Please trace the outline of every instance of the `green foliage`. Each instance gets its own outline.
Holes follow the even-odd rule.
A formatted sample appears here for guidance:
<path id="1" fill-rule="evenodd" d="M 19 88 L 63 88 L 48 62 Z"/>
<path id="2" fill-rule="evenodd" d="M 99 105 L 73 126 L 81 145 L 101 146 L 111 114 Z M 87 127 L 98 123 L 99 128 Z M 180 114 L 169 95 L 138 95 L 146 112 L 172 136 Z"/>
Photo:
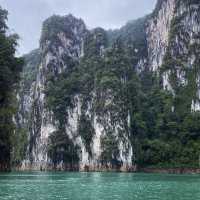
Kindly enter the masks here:
<path id="1" fill-rule="evenodd" d="M 159 80 L 151 83 L 147 90 L 143 91 L 144 104 L 142 105 L 143 109 L 140 110 L 140 114 L 136 114 L 136 120 L 134 128 L 138 126 L 140 128 L 134 130 L 140 132 L 134 140 L 136 147 L 137 161 L 140 166 L 171 167 L 199 167 L 199 156 L 200 154 L 198 146 L 200 137 L 199 130 L 199 112 L 195 112 L 191 113 L 191 104 L 193 100 L 197 100 L 197 94 L 198 86 L 196 81 L 199 74 L 198 51 L 198 44 L 195 42 L 195 48 L 190 45 L 191 36 L 185 30 L 183 21 L 188 13 L 184 12 L 179 16 L 175 16 L 171 23 L 169 38 L 169 43 L 160 72 L 160 76 L 167 72 L 169 75 L 169 82 L 172 88 L 173 92 L 163 91 L 162 86 L 159 85 Z M 188 6 L 197 3 L 197 1 L 176 1 L 175 13 L 182 3 Z M 194 54 L 197 58 L 192 67 L 188 62 L 188 58 L 192 57 Z M 158 11 L 164 1 L 160 0 L 157 4 L 154 14 L 156 16 Z M 183 46 L 189 50 L 186 54 L 179 50 Z M 182 82 L 180 75 L 184 77 L 185 82 Z M 148 100 L 144 98 L 148 95 Z M 140 126 L 136 122 L 139 121 Z"/>
<path id="2" fill-rule="evenodd" d="M 29 132 L 26 129 L 22 128 L 18 128 L 16 132 L 13 135 L 11 139 L 13 149 L 12 150 L 11 158 L 12 162 L 12 166 L 15 167 L 20 166 L 21 162 L 25 157 L 26 156 L 26 152 L 28 144 L 27 132 Z"/>
<path id="3" fill-rule="evenodd" d="M 5 10 L 1 8 L 0 9 L 0 31 L 1 33 L 5 33 L 5 31 L 6 31 L 8 27 L 7 27 L 6 23 L 8 12 Z"/>
<path id="4" fill-rule="evenodd" d="M 179 140 L 175 139 L 171 141 L 164 141 L 157 139 L 153 140 L 144 140 L 141 146 L 143 147 L 140 150 L 141 155 L 140 156 L 141 160 L 137 160 L 141 167 L 142 166 L 154 167 L 171 168 L 189 167 L 193 167 L 198 168 L 199 166 L 199 155 L 200 151 L 199 146 L 199 141 L 192 141 L 186 144 L 185 145 L 181 144 Z"/>
<path id="5" fill-rule="evenodd" d="M 17 88 L 20 77 L 20 73 L 22 65 L 22 59 L 15 57 L 15 54 L 18 36 L 16 35 L 11 35 L 7 36 L 7 28 L 6 24 L 7 16 L 7 11 L 0 9 L 0 66 L 0 153 L 1 151 L 0 158 L 0 170 L 10 170 L 10 164 L 11 158 L 10 153 L 12 149 L 12 145 L 11 141 L 12 135 L 13 137 L 15 127 L 13 123 L 13 116 L 16 110 L 15 103 L 16 102 L 15 95 L 15 91 Z"/>
<path id="6" fill-rule="evenodd" d="M 65 33 L 65 34 L 69 39 L 74 33 L 70 30 L 73 30 L 74 27 L 69 27 L 74 25 L 76 20 L 71 14 L 64 16 L 54 15 L 46 20 L 44 21 L 42 29 L 42 34 L 40 39 L 40 43 L 43 44 L 48 40 L 50 41 L 54 41 L 57 40 L 57 34 L 61 32 Z M 80 18 L 78 21 L 80 27 L 85 26 L 83 21 Z"/>
<path id="7" fill-rule="evenodd" d="M 58 77 L 58 79 L 54 81 L 54 80 L 48 83 L 48 87 L 46 92 L 47 96 L 47 104 L 48 108 L 52 110 L 57 120 L 59 120 L 60 125 L 61 129 L 62 127 L 65 123 L 66 122 L 68 113 L 67 112 L 67 108 L 73 108 L 73 96 L 79 92 L 79 86 L 80 82 L 76 80 L 79 80 L 79 75 L 75 72 L 71 74 L 63 74 Z"/>
<path id="8" fill-rule="evenodd" d="M 147 56 L 147 50 L 146 31 L 146 22 L 149 16 L 145 16 L 145 17 L 130 21 L 124 26 L 121 28 L 117 30 L 109 30 L 107 33 L 109 46 L 112 46 L 116 41 L 120 39 L 125 44 L 126 48 L 128 51 L 129 59 L 132 59 L 132 64 L 135 65 L 137 64 L 138 60 L 138 59 L 143 58 L 146 56 Z"/>
<path id="9" fill-rule="evenodd" d="M 23 82 L 23 92 L 25 92 L 25 93 L 30 91 L 31 84 L 35 81 L 36 81 L 37 70 L 40 62 L 41 60 L 41 54 L 39 50 L 40 49 L 35 49 L 37 50 L 34 50 L 28 54 L 23 56 L 24 58 L 24 65 L 23 70 L 21 74 L 21 78 Z M 24 95 L 23 93 L 22 95 Z"/>
<path id="10" fill-rule="evenodd" d="M 165 91 L 157 85 L 157 81 L 152 83 L 148 90 L 143 90 L 142 101 L 141 99 L 139 109 L 133 113 L 132 125 L 133 137 L 133 145 L 135 146 L 136 162 L 139 166 L 148 167 L 199 167 L 199 156 L 200 154 L 198 146 L 200 137 L 199 130 L 199 118 L 200 116 L 198 112 L 191 113 L 191 104 L 187 104 L 187 95 L 183 99 L 183 95 L 187 94 L 186 91 L 182 91 L 183 93 L 180 97 L 178 94 L 174 98 L 169 92 Z"/>
<path id="11" fill-rule="evenodd" d="M 58 131 L 51 134 L 49 138 L 48 148 L 48 152 L 49 156 L 52 160 L 55 166 L 61 162 L 65 162 L 64 163 L 69 165 L 71 169 L 77 164 L 79 160 L 78 153 L 79 149 L 78 146 L 74 145 L 71 139 L 69 139 L 68 135 L 62 131 Z"/>
<path id="12" fill-rule="evenodd" d="M 103 151 L 101 157 L 103 165 L 109 162 L 114 165 L 120 166 L 116 159 L 119 155 L 118 144 L 118 138 L 113 134 L 116 130 L 109 126 L 106 117 L 108 116 L 113 127 L 120 123 L 121 128 L 119 136 L 122 140 L 125 133 L 131 141 L 133 146 L 134 160 L 132 161 L 139 166 L 168 167 L 198 167 L 200 151 L 199 147 L 200 135 L 200 114 L 197 112 L 191 113 L 191 104 L 192 100 L 197 98 L 196 92 L 197 88 L 196 82 L 199 71 L 199 64 L 197 61 L 192 68 L 188 68 L 187 63 L 187 55 L 180 55 L 177 51 L 173 56 L 170 49 L 176 49 L 175 35 L 182 35 L 184 31 L 181 22 L 182 18 L 175 18 L 172 22 L 171 32 L 169 37 L 170 43 L 169 48 L 165 56 L 163 65 L 160 71 L 160 76 L 165 72 L 170 72 L 169 77 L 172 88 L 174 93 L 168 91 L 163 89 L 161 77 L 145 68 L 139 75 L 137 72 L 137 66 L 138 61 L 147 55 L 145 25 L 147 17 L 136 21 L 130 22 L 120 30 L 106 32 L 99 28 L 94 30 L 87 37 L 85 43 L 85 56 L 81 59 L 79 63 L 73 64 L 70 69 L 56 78 L 50 76 L 48 81 L 47 98 L 47 107 L 51 109 L 59 123 L 60 132 L 55 134 L 51 143 L 50 152 L 54 160 L 58 160 L 60 150 L 58 145 L 52 147 L 53 142 L 59 145 L 60 137 L 64 140 L 61 136 L 65 135 L 63 126 L 66 122 L 68 113 L 67 109 L 72 109 L 76 106 L 75 97 L 77 94 L 81 101 L 81 109 L 82 115 L 80 116 L 78 130 L 82 138 L 88 152 L 92 153 L 90 148 L 94 132 L 93 123 L 93 118 L 94 114 L 98 116 L 98 120 L 105 127 L 106 135 L 101 138 L 101 144 Z M 185 74 L 188 84 L 181 83 L 177 74 L 178 69 Z M 198 56 L 199 47 L 188 45 L 190 53 Z M 91 107 L 91 117 L 86 115 L 89 103 Z M 164 0 L 160 0 L 157 5 L 157 10 L 154 14 L 159 10 Z M 185 33 L 185 40 L 189 36 Z M 130 116 L 130 124 L 127 123 Z M 102 47 L 107 48 L 102 51 Z M 73 146 L 69 145 L 75 151 Z"/>
<path id="13" fill-rule="evenodd" d="M 116 165 L 117 163 L 117 157 L 119 156 L 119 152 L 118 148 L 117 139 L 111 134 L 113 133 L 108 133 L 105 137 L 101 138 L 101 146 L 103 153 L 102 151 L 101 157 L 102 163 L 112 162 L 111 163 L 111 164 Z"/>
<path id="14" fill-rule="evenodd" d="M 91 155 L 92 152 L 91 151 L 90 145 L 92 141 L 94 133 L 95 133 L 95 131 L 91 123 L 91 121 L 88 117 L 83 114 L 82 114 L 79 121 L 78 132 L 81 137 L 82 138 L 87 151 Z"/>
<path id="15" fill-rule="evenodd" d="M 108 39 L 107 34 L 105 30 L 101 28 L 95 28 L 97 29 L 93 29 L 91 33 L 88 33 L 86 39 L 85 37 L 84 46 L 84 56 L 90 59 L 92 57 L 101 55 L 103 50 L 102 48 L 106 48 L 108 44 Z"/>
<path id="16" fill-rule="evenodd" d="M 67 122 L 68 116 L 68 110 L 74 108 L 76 104 L 75 96 L 78 95 L 82 102 L 81 110 L 83 114 L 80 116 L 79 123 L 78 131 L 82 138 L 88 152 L 91 153 L 90 145 L 94 132 L 92 125 L 91 119 L 84 115 L 87 109 L 87 105 L 91 98 L 91 93 L 95 86 L 95 80 L 96 74 L 102 62 L 100 58 L 100 48 L 102 45 L 106 45 L 106 41 L 104 33 L 102 33 L 102 30 L 96 29 L 87 41 L 87 45 L 91 48 L 86 49 L 85 57 L 78 63 L 72 62 L 72 67 L 64 73 L 60 75 L 56 78 L 49 76 L 46 93 L 47 97 L 47 107 L 54 112 L 54 116 L 58 122 L 59 130 L 65 133 L 64 126 Z M 99 49 L 96 51 L 94 50 Z"/>

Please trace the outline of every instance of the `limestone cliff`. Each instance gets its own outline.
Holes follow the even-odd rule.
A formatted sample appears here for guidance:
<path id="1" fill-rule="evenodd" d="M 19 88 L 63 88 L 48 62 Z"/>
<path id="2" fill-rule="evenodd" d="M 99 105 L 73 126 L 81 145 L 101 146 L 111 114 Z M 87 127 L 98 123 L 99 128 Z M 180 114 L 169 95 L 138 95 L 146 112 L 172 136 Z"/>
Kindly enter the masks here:
<path id="1" fill-rule="evenodd" d="M 74 147 L 76 146 L 80 149 L 76 152 L 79 160 L 74 166 L 71 162 L 64 163 L 62 159 L 58 158 L 53 165 L 51 158 L 48 155 L 48 142 L 50 135 L 60 129 L 60 122 L 56 118 L 52 110 L 48 108 L 45 91 L 47 87 L 49 77 L 52 77 L 56 80 L 59 75 L 63 73 L 67 73 L 77 63 L 87 54 L 87 48 L 86 43 L 89 40 L 96 43 L 97 54 L 101 55 L 105 46 L 99 35 L 101 30 L 97 29 L 92 31 L 87 30 L 85 25 L 82 20 L 76 19 L 71 15 L 63 17 L 53 16 L 44 22 L 40 48 L 42 58 L 37 67 L 37 73 L 32 76 L 36 76 L 34 82 L 31 83 L 28 89 L 28 96 L 24 93 L 20 110 L 22 113 L 21 117 L 24 124 L 28 121 L 29 137 L 29 142 L 26 159 L 23 163 L 22 168 L 41 169 L 50 169 L 54 167 L 60 169 L 74 169 L 78 168 L 81 170 L 103 170 L 105 167 L 101 160 L 102 148 L 101 141 L 103 137 L 106 137 L 108 129 L 115 136 L 118 149 L 118 154 L 116 158 L 121 170 L 131 170 L 132 166 L 132 147 L 129 140 L 129 130 L 124 128 L 129 126 L 128 121 L 128 112 L 126 121 L 119 119 L 112 125 L 112 110 L 107 110 L 103 116 L 94 112 L 94 104 L 97 99 L 97 92 L 95 88 L 91 91 L 89 100 L 85 101 L 85 97 L 82 93 L 72 96 L 73 105 L 65 110 L 66 116 L 62 130 L 68 137 Z M 80 120 L 85 116 L 93 130 L 93 136 L 90 144 L 85 144 L 78 130 L 80 125 Z M 104 94 L 105 102 L 107 107 L 112 104 L 113 99 L 112 94 Z M 113 168 L 111 161 L 107 161 L 106 166 L 109 170 Z M 119 139 L 119 131 L 125 132 Z M 89 153 L 86 145 L 91 148 Z M 58 27 L 60 22 L 64 27 Z"/>
<path id="2" fill-rule="evenodd" d="M 122 98 L 125 92 L 123 88 L 127 83 L 128 72 L 120 71 L 119 80 L 116 85 L 110 87 L 110 83 L 106 76 L 99 80 L 103 73 L 107 71 L 106 66 L 119 64 L 124 65 L 121 61 L 114 57 L 114 61 L 109 60 L 112 54 L 118 55 L 119 44 L 115 46 L 116 41 L 122 41 L 124 52 L 129 52 L 131 70 L 141 74 L 146 70 L 155 73 L 161 80 L 163 89 L 170 91 L 176 100 L 181 88 L 190 93 L 185 101 L 193 112 L 200 110 L 199 58 L 200 48 L 200 1 L 159 0 L 153 13 L 141 19 L 129 23 L 120 29 L 113 31 L 106 31 L 100 28 L 88 30 L 82 20 L 69 15 L 63 17 L 57 16 L 52 16 L 44 22 L 40 44 L 40 49 L 28 55 L 29 59 L 24 68 L 29 72 L 33 69 L 31 74 L 25 73 L 23 79 L 19 97 L 20 106 L 18 116 L 18 123 L 27 129 L 28 137 L 28 145 L 25 158 L 22 164 L 21 169 L 51 169 L 74 170 L 115 170 L 128 171 L 135 170 L 135 164 L 134 135 L 131 131 L 132 121 L 130 114 L 129 100 Z M 73 77 L 80 75 L 79 79 L 74 79 L 72 90 L 67 81 L 73 82 Z M 115 73 L 113 67 L 108 73 Z M 78 86 L 75 80 L 81 80 Z M 98 74 L 99 67 L 103 68 Z M 29 80 L 26 76 L 30 76 Z"/>

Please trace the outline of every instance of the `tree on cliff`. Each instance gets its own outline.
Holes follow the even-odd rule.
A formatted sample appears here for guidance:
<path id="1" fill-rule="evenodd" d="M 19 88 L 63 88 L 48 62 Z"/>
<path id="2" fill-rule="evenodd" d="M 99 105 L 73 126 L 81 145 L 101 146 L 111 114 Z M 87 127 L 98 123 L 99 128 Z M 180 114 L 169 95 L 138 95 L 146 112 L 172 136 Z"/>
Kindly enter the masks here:
<path id="1" fill-rule="evenodd" d="M 10 170 L 10 157 L 12 146 L 12 135 L 14 134 L 15 128 L 14 124 L 13 117 L 15 113 L 16 97 L 15 93 L 20 77 L 21 67 L 23 63 L 22 59 L 15 57 L 17 42 L 16 42 L 18 38 L 17 34 L 9 35 L 7 33 L 8 28 L 6 24 L 8 12 L 0 7 L 0 171 L 6 171 Z"/>

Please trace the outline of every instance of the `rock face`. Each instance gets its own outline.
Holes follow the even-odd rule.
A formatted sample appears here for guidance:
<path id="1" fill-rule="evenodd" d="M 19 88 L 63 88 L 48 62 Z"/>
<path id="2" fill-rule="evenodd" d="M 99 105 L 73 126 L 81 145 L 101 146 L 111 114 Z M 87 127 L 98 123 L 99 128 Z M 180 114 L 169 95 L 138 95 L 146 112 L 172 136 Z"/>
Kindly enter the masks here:
<path id="1" fill-rule="evenodd" d="M 47 169 L 95 171 L 102 170 L 113 170 L 130 171 L 135 170 L 134 162 L 134 146 L 132 146 L 130 135 L 130 120 L 129 111 L 125 112 L 125 115 L 120 116 L 121 109 L 115 101 L 113 91 L 107 91 L 101 94 L 95 86 L 87 95 L 87 97 L 80 92 L 73 95 L 71 99 L 72 105 L 65 110 L 65 118 L 61 123 L 57 118 L 53 109 L 48 106 L 46 91 L 48 87 L 49 78 L 53 77 L 55 83 L 60 76 L 68 74 L 73 67 L 86 57 L 90 57 L 88 50 L 103 57 L 109 46 L 105 41 L 104 35 L 110 37 L 114 38 L 123 33 L 127 33 L 126 38 L 132 38 L 137 41 L 134 36 L 136 26 L 130 23 L 126 26 L 119 30 L 110 34 L 99 28 L 91 31 L 87 29 L 83 21 L 70 15 L 62 17 L 58 16 L 54 16 L 48 19 L 44 22 L 40 44 L 40 49 L 31 53 L 25 67 L 30 73 L 30 66 L 34 66 L 31 75 L 31 79 L 24 76 L 19 97 L 20 106 L 18 116 L 18 123 L 25 127 L 28 131 L 28 145 L 25 159 L 22 163 L 21 169 Z M 133 54 L 138 56 L 139 59 L 133 60 L 139 74 L 147 68 L 155 72 L 162 77 L 163 87 L 176 95 L 176 90 L 177 84 L 185 86 L 191 82 L 187 73 L 192 71 L 192 75 L 196 86 L 190 99 L 189 99 L 192 111 L 200 110 L 200 82 L 199 71 L 196 70 L 196 66 L 199 65 L 200 41 L 200 5 L 199 1 L 163 0 L 159 1 L 153 14 L 139 22 L 144 33 L 144 37 L 139 39 L 142 41 L 142 47 L 138 45 L 133 50 Z M 50 156 L 48 144 L 52 134 L 59 132 L 61 129 L 64 134 L 71 149 L 75 155 L 71 160 L 66 162 L 63 158 L 63 147 L 59 147 L 59 152 L 55 159 Z M 107 151 L 101 141 L 109 137 L 115 143 L 116 155 L 112 154 L 111 158 L 107 160 L 103 160 L 103 152 Z M 89 145 L 85 140 L 80 130 L 85 131 L 84 129 L 90 130 L 92 136 Z M 102 112 L 98 112 L 95 105 L 102 98 L 103 106 Z M 81 129 L 81 120 L 89 125 Z M 176 84 L 172 80 L 172 75 L 177 79 Z M 111 109 L 116 106 L 115 110 Z"/>
<path id="2" fill-rule="evenodd" d="M 171 22 L 174 16 L 175 2 L 175 0 L 170 0 L 168 1 L 159 1 L 157 5 L 157 7 L 153 14 L 153 15 L 148 22 L 147 29 L 147 35 L 148 49 L 149 65 L 153 71 L 157 71 L 158 69 L 162 64 L 165 53 L 166 55 L 166 50 L 169 43 L 169 35 L 171 26 Z"/>
<path id="3" fill-rule="evenodd" d="M 44 92 L 46 85 L 46 80 L 48 75 L 56 76 L 61 73 L 67 68 L 71 66 L 64 59 L 69 59 L 76 60 L 80 58 L 82 52 L 83 44 L 83 40 L 85 36 L 86 32 L 86 28 L 82 20 L 78 20 L 70 15 L 63 18 L 65 24 L 68 29 L 64 29 L 57 32 L 57 28 L 59 28 L 59 22 L 56 21 L 57 18 L 56 15 L 44 22 L 43 29 L 43 34 L 41 38 L 41 51 L 42 59 L 38 67 L 38 71 L 36 77 L 36 81 L 33 87 L 34 93 L 33 102 L 31 108 L 31 115 L 30 136 L 28 166 L 30 161 L 31 168 L 33 167 L 34 169 L 45 168 L 48 162 L 47 149 L 48 137 L 52 132 L 56 131 L 56 127 L 55 123 L 52 118 L 52 112 L 47 109 L 45 105 L 45 101 L 46 101 Z M 49 33 L 51 24 L 55 26 L 55 30 Z"/>
<path id="4" fill-rule="evenodd" d="M 132 147 L 128 138 L 129 132 L 124 130 L 124 126 L 128 126 L 128 119 L 125 123 L 120 120 L 115 123 L 115 125 L 111 124 L 112 120 L 110 116 L 112 114 L 108 111 L 103 117 L 93 112 L 94 102 L 96 98 L 96 93 L 95 89 L 89 101 L 85 102 L 82 95 L 75 95 L 73 98 L 73 106 L 66 111 L 67 114 L 63 130 L 73 144 L 79 148 L 78 155 L 79 162 L 73 165 L 68 163 L 64 163 L 62 159 L 56 160 L 56 164 L 49 158 L 47 149 L 49 137 L 51 134 L 59 130 L 59 123 L 55 118 L 53 113 L 46 105 L 46 97 L 45 92 L 47 85 L 48 76 L 56 77 L 70 69 L 72 63 L 77 63 L 83 57 L 87 47 L 83 45 L 87 39 L 91 37 L 96 40 L 99 49 L 97 52 L 101 55 L 103 52 L 104 46 L 97 38 L 100 30 L 97 29 L 90 32 L 87 30 L 83 21 L 75 18 L 71 15 L 69 15 L 64 17 L 54 16 L 45 21 L 43 27 L 43 34 L 41 38 L 41 43 L 40 50 L 42 59 L 38 63 L 37 72 L 32 76 L 36 76 L 26 92 L 21 99 L 20 109 L 21 123 L 25 124 L 29 123 L 28 127 L 29 131 L 29 142 L 26 159 L 22 162 L 22 169 L 53 169 L 51 168 L 74 170 L 72 169 L 87 170 L 104 170 L 106 166 L 107 170 L 115 168 L 110 161 L 106 165 L 101 163 L 101 152 L 102 154 L 101 138 L 107 134 L 106 130 L 110 128 L 115 136 L 119 138 L 119 130 L 124 132 L 123 138 L 119 139 L 117 144 L 119 152 L 118 154 L 117 161 L 121 163 L 119 167 L 123 171 L 132 170 Z M 91 152 L 88 152 L 82 137 L 78 134 L 79 122 L 83 115 L 88 118 L 93 130 L 93 137 L 90 146 Z M 105 97 L 107 106 L 112 103 L 112 95 L 109 94 Z M 34 51 L 32 57 L 36 56 Z M 60 22 L 64 28 L 60 26 Z M 50 30 L 54 28 L 56 30 Z M 28 63 L 26 67 L 30 64 Z"/>
<path id="5" fill-rule="evenodd" d="M 161 71 L 163 81 L 163 85 L 164 89 L 171 91 L 175 95 L 177 92 L 177 86 L 190 87 L 192 80 L 190 79 L 196 80 L 195 86 L 191 86 L 193 89 L 193 93 L 191 96 L 190 103 L 193 111 L 199 111 L 200 106 L 199 103 L 199 73 L 198 69 L 199 61 L 199 50 L 200 20 L 200 14 L 199 12 L 200 6 L 198 1 L 180 1 L 170 0 L 166 1 L 159 1 L 157 7 L 161 8 L 156 11 L 156 16 L 149 20 L 147 31 L 148 50 L 149 56 L 149 65 L 153 71 Z M 177 79 L 173 81 L 172 79 Z"/>

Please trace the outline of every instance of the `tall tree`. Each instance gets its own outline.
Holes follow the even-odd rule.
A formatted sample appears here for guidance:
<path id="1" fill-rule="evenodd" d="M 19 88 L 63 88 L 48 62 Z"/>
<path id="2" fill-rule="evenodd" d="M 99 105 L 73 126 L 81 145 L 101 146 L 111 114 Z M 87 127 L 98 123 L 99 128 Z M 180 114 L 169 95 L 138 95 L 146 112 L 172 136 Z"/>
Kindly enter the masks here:
<path id="1" fill-rule="evenodd" d="M 22 59 L 15 57 L 18 36 L 16 34 L 8 35 L 7 32 L 8 28 L 6 24 L 8 12 L 0 7 L 0 153 L 0 171 L 10 171 L 10 163 L 12 144 L 12 136 L 15 130 L 14 122 L 13 118 L 16 110 L 15 107 L 16 103 L 15 102 L 16 98 L 15 94 L 20 77 L 21 67 L 23 63 Z"/>

